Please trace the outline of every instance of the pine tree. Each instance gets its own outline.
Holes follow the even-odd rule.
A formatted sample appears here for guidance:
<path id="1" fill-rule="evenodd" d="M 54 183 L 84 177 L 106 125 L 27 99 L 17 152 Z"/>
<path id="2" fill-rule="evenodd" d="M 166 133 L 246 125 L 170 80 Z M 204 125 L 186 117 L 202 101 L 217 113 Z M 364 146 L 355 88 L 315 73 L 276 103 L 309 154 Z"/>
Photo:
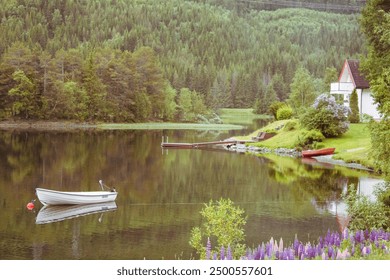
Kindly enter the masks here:
<path id="1" fill-rule="evenodd" d="M 352 123 L 358 123 L 359 121 L 359 112 L 358 101 L 358 97 L 356 89 L 354 89 L 350 97 L 349 103 L 350 111 L 351 109 L 349 116 L 348 115 L 348 120 Z"/>

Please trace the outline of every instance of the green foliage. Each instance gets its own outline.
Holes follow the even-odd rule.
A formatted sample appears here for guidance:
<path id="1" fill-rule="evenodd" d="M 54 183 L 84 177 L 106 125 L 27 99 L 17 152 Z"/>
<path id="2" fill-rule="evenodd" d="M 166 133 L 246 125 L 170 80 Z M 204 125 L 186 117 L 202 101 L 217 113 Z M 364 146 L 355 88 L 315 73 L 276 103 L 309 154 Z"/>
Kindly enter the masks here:
<path id="1" fill-rule="evenodd" d="M 209 237 L 212 242 L 215 252 L 218 252 L 222 246 L 226 249 L 229 245 L 232 250 L 234 257 L 237 258 L 243 255 L 245 251 L 245 244 L 243 243 L 245 240 L 244 226 L 246 223 L 246 218 L 243 216 L 245 211 L 235 206 L 230 199 L 224 199 L 222 198 L 216 202 L 210 201 L 200 212 L 204 220 L 202 226 L 193 228 L 191 232 L 190 244 L 197 252 L 200 256 L 200 259 L 206 259 L 206 249 L 204 245 Z"/>
<path id="2" fill-rule="evenodd" d="M 384 204 L 381 200 L 372 201 L 367 197 L 363 195 L 359 195 L 356 186 L 352 185 L 348 187 L 348 192 L 343 196 L 347 204 L 347 210 L 349 215 L 351 219 L 348 226 L 352 230 L 358 230 L 387 229 L 390 227 L 390 221 L 388 217 L 390 214 L 390 208 Z"/>
<path id="3" fill-rule="evenodd" d="M 358 123 L 360 120 L 358 102 L 358 97 L 356 89 L 354 89 L 350 97 L 349 104 L 350 110 L 351 110 L 348 116 L 348 119 L 350 123 Z"/>
<path id="4" fill-rule="evenodd" d="M 289 105 L 285 105 L 278 109 L 277 114 L 276 120 L 284 120 L 289 119 L 291 118 L 293 114 L 293 110 L 292 109 Z"/>
<path id="5" fill-rule="evenodd" d="M 143 121 L 148 120 L 151 114 L 151 107 L 152 107 L 151 103 L 147 94 L 143 92 L 139 93 L 136 93 L 135 100 L 135 116 L 137 120 Z"/>
<path id="6" fill-rule="evenodd" d="M 297 113 L 299 113 L 306 108 L 312 105 L 317 95 L 315 91 L 315 87 L 313 78 L 310 74 L 307 69 L 301 67 L 297 70 L 295 74 L 292 82 L 290 86 L 291 88 L 291 93 L 289 98 L 289 102 Z"/>
<path id="7" fill-rule="evenodd" d="M 195 91 L 191 91 L 187 88 L 182 88 L 179 95 L 178 102 L 178 109 L 179 115 L 178 119 L 189 122 L 191 121 L 195 121 L 198 115 L 204 114 L 208 111 L 207 110 L 206 106 L 204 105 L 202 97 L 196 92 Z"/>
<path id="8" fill-rule="evenodd" d="M 334 67 L 327 67 L 325 71 L 324 79 L 324 83 L 326 87 L 325 90 L 326 92 L 330 92 L 330 86 L 332 82 L 337 81 L 338 77 L 338 73 L 339 74 L 336 68 Z"/>
<path id="9" fill-rule="evenodd" d="M 362 66 L 363 70 L 372 90 L 372 95 L 377 106 L 378 111 L 382 114 L 382 119 L 380 123 L 373 123 L 370 126 L 371 130 L 372 146 L 376 148 L 372 152 L 375 162 L 376 168 L 383 171 L 388 178 L 390 177 L 390 166 L 388 160 L 390 153 L 389 137 L 390 133 L 390 123 L 389 119 L 390 113 L 390 57 L 389 53 L 390 45 L 390 38 L 389 34 L 390 26 L 390 7 L 388 1 L 380 0 L 372 0 L 367 2 L 366 6 L 362 11 L 362 16 L 360 20 L 361 26 L 368 41 L 368 53 L 366 58 L 362 62 Z"/>
<path id="10" fill-rule="evenodd" d="M 136 93 L 146 92 L 152 105 L 150 118 L 155 119 L 166 119 L 165 83 L 169 83 L 178 93 L 183 87 L 202 95 L 204 104 L 213 109 L 238 107 L 249 108 L 258 99 L 265 113 L 273 99 L 286 100 L 297 65 L 302 64 L 315 78 L 323 78 L 326 67 L 337 67 L 345 57 L 353 57 L 362 52 L 363 40 L 357 25 L 357 15 L 345 15 L 300 9 L 279 9 L 275 11 L 259 11 L 251 8 L 250 13 L 241 14 L 227 7 L 209 5 L 210 1 L 157 0 L 89 1 L 47 1 L 9 1 L 1 0 L 0 5 L 0 93 L 8 93 L 13 86 L 12 73 L 21 69 L 35 84 L 39 96 L 43 96 L 47 106 L 37 97 L 37 110 L 42 115 L 60 117 L 61 113 L 56 104 L 57 96 L 56 81 L 75 82 L 82 86 L 80 79 L 85 73 L 94 78 L 100 90 L 88 91 L 94 85 L 86 83 L 84 88 L 89 96 L 87 107 L 89 108 L 87 119 L 112 119 L 116 121 L 136 121 L 134 104 Z M 89 52 L 94 52 L 93 59 L 97 79 L 84 71 Z M 10 97 L 0 98 L 0 112 L 10 111 Z M 242 7 L 243 3 L 229 2 L 229 6 Z"/>
<path id="11" fill-rule="evenodd" d="M 298 128 L 299 125 L 297 120 L 291 120 L 287 122 L 286 122 L 283 127 L 283 131 L 292 131 Z"/>
<path id="12" fill-rule="evenodd" d="M 305 114 L 303 114 L 300 120 L 302 125 L 306 128 L 310 130 L 314 129 L 318 130 L 326 137 L 335 137 L 339 136 L 347 131 L 350 125 L 346 121 L 346 114 L 348 110 L 345 106 L 337 104 L 334 97 L 323 94 L 318 97 L 312 107 L 307 110 Z"/>
<path id="13" fill-rule="evenodd" d="M 167 85 L 167 87 L 165 91 L 164 108 L 163 115 L 163 120 L 166 121 L 170 121 L 174 120 L 175 114 L 176 116 L 177 105 L 175 101 L 176 96 L 176 92 L 175 89 L 172 88 L 171 85 Z"/>
<path id="14" fill-rule="evenodd" d="M 382 120 L 381 122 L 377 122 L 373 121 L 369 124 L 371 135 L 372 147 L 371 153 L 374 158 L 374 162 L 376 169 L 383 172 L 387 178 L 390 178 L 390 166 L 389 162 L 390 154 L 390 120 Z"/>
<path id="15" fill-rule="evenodd" d="M 31 116 L 34 116 L 35 110 L 35 102 L 36 102 L 34 97 L 36 93 L 36 87 L 33 81 L 29 78 L 26 75 L 23 70 L 18 70 L 13 73 L 12 77 L 16 83 L 16 86 L 9 91 L 9 96 L 13 98 L 12 111 L 13 116 L 20 116 L 27 119 Z"/>
<path id="16" fill-rule="evenodd" d="M 311 146 L 314 145 L 319 142 L 322 142 L 325 138 L 323 134 L 320 131 L 316 130 L 302 130 L 298 136 L 298 139 L 295 145 L 298 147 L 305 148 L 313 147 Z"/>
<path id="17" fill-rule="evenodd" d="M 273 115 L 276 120 L 277 118 L 277 111 L 282 107 L 286 105 L 286 103 L 284 102 L 276 101 L 272 103 L 271 103 L 269 107 L 269 112 Z"/>

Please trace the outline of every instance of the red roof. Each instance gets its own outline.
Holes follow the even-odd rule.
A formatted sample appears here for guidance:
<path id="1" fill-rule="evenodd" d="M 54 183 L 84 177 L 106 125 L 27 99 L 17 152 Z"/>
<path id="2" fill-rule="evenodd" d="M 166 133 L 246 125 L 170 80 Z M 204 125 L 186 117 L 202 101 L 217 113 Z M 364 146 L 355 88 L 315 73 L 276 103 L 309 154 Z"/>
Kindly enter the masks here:
<path id="1" fill-rule="evenodd" d="M 356 88 L 363 89 L 369 88 L 369 84 L 367 80 L 365 78 L 359 71 L 359 60 L 353 59 L 347 59 L 347 63 L 350 70 L 351 75 Z"/>

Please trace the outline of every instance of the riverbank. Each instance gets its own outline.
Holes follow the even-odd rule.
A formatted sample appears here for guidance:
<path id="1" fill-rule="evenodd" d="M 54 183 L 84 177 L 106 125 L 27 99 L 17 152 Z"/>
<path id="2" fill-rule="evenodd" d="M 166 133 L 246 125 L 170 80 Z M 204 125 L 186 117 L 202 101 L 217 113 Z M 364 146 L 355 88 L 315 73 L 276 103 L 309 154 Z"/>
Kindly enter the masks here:
<path id="1" fill-rule="evenodd" d="M 213 124 L 191 123 L 77 123 L 69 121 L 15 121 L 0 121 L 0 129 L 7 130 L 27 130 L 50 131 L 60 131 L 83 130 L 89 129 L 106 130 L 151 130 L 174 129 L 213 130 L 238 130 L 243 128 L 243 125 L 223 124 Z"/>
<path id="2" fill-rule="evenodd" d="M 320 157 L 316 159 L 319 161 L 354 168 L 369 170 L 374 170 L 374 163 L 372 158 L 370 157 L 371 143 L 370 133 L 367 124 L 363 123 L 351 124 L 349 130 L 341 136 L 336 138 L 326 138 L 320 144 L 321 148 L 333 147 L 336 148 L 335 155 L 328 157 Z M 291 126 L 291 120 L 283 120 L 274 122 L 246 136 L 238 137 L 241 140 L 250 140 L 261 131 L 276 133 L 274 137 L 263 141 L 252 143 L 247 145 L 248 152 L 266 153 L 273 152 L 277 154 L 284 154 L 288 156 L 299 156 L 299 152 L 296 148 L 296 144 L 299 139 L 301 130 L 297 122 Z"/>

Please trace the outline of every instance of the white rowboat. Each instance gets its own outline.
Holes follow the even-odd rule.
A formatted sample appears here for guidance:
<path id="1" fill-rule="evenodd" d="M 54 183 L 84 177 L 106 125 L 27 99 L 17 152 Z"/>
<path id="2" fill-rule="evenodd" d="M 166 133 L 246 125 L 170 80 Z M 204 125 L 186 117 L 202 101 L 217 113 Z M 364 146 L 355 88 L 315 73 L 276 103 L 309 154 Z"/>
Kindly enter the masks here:
<path id="1" fill-rule="evenodd" d="M 76 192 L 65 192 L 46 189 L 40 188 L 36 188 L 36 193 L 38 198 L 43 205 L 72 205 L 87 204 L 108 202 L 115 201 L 118 193 L 114 190 L 110 191 L 98 191 Z M 102 181 L 99 182 L 103 189 Z"/>

